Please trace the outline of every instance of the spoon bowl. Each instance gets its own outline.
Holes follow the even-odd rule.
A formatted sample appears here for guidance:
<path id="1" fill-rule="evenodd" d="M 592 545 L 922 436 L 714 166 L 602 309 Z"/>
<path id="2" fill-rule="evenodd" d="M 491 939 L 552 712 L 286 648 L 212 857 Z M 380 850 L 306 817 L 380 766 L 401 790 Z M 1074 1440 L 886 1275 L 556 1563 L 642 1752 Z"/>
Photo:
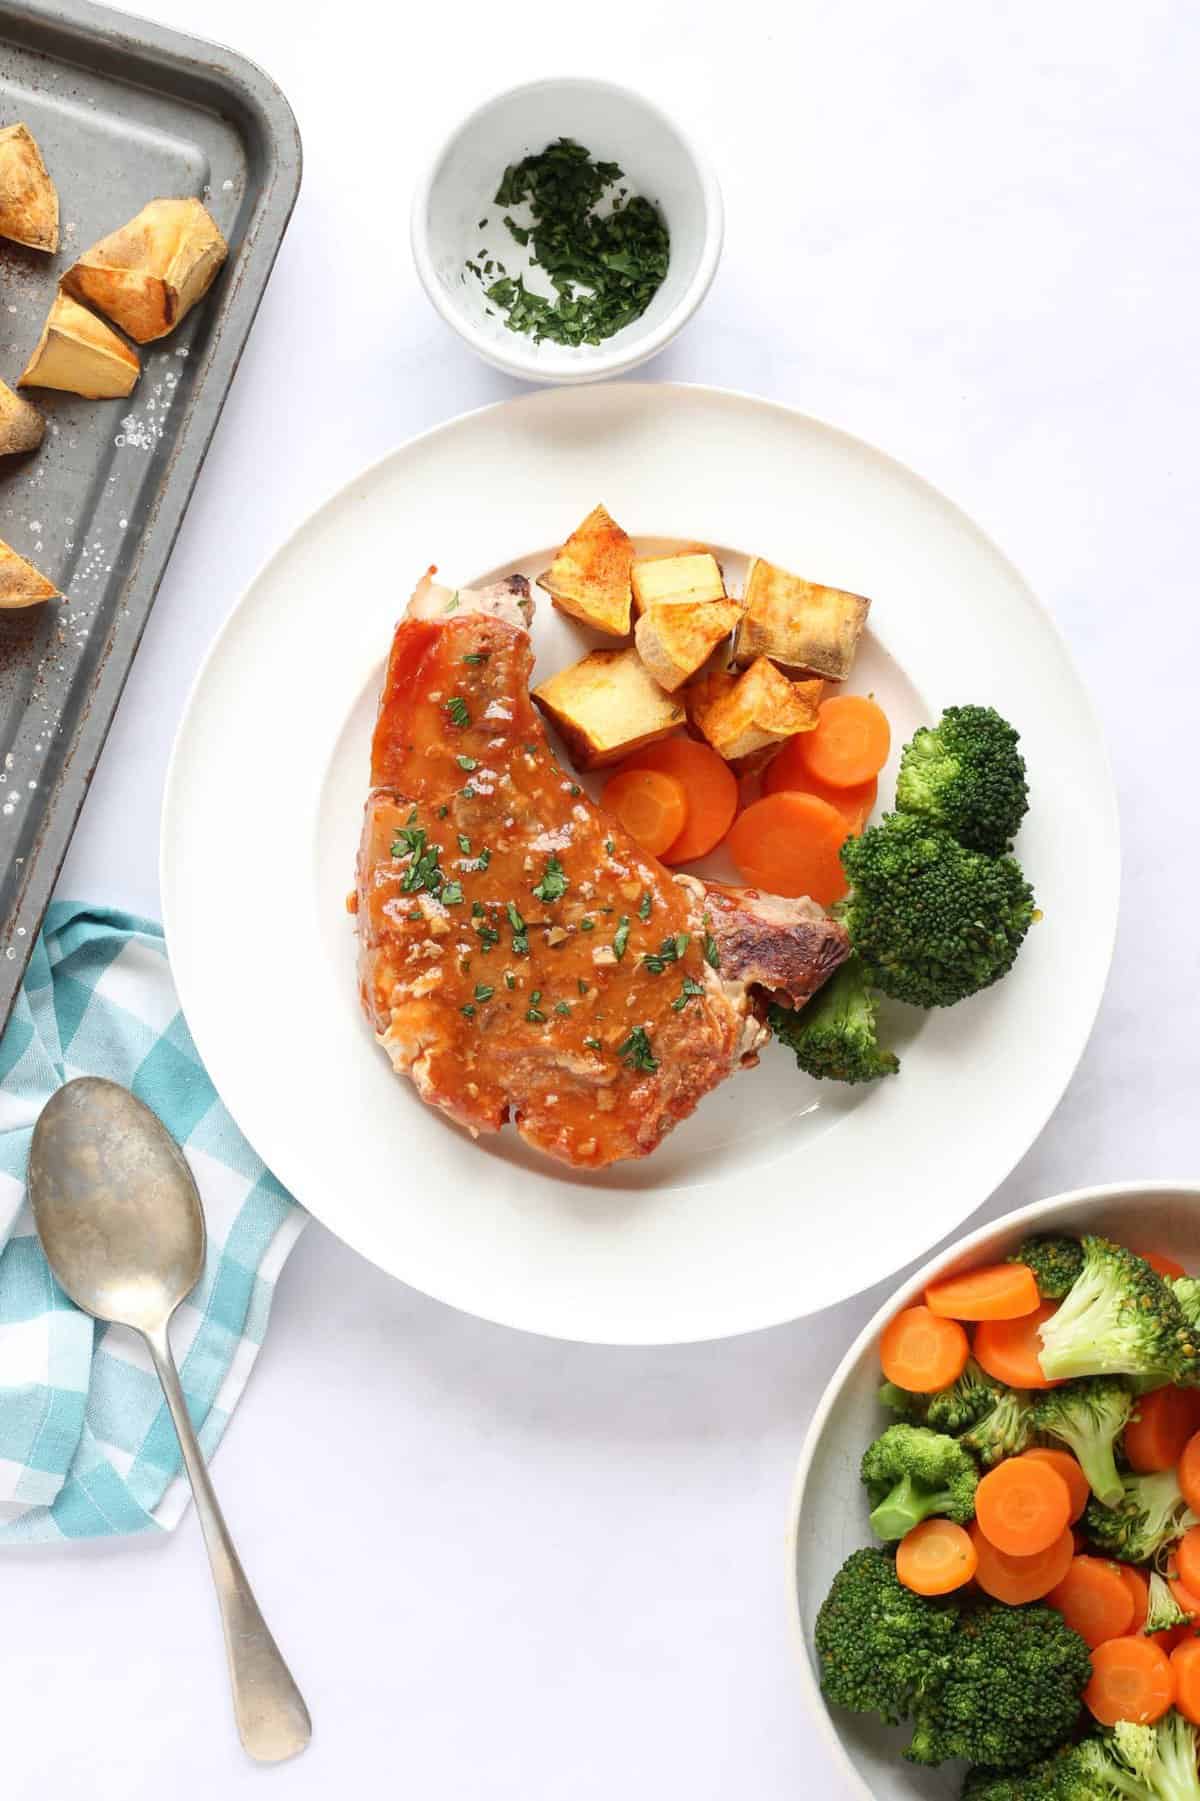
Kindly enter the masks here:
<path id="1" fill-rule="evenodd" d="M 199 1280 L 204 1268 L 206 1237 L 200 1198 L 184 1155 L 151 1109 L 118 1083 L 84 1076 L 59 1089 L 44 1108 L 33 1134 L 28 1182 L 35 1222 L 47 1256 L 62 1287 L 79 1307 L 101 1320 L 148 1331 L 165 1322 Z"/>

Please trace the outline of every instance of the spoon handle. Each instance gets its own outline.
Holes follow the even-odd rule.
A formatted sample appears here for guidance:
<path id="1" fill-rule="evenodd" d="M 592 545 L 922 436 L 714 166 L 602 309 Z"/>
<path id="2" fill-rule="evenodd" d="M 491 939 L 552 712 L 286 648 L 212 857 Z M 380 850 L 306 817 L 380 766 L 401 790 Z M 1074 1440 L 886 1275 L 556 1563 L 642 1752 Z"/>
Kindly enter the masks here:
<path id="1" fill-rule="evenodd" d="M 231 1539 L 194 1432 L 165 1327 L 144 1333 L 176 1430 L 204 1536 L 219 1603 L 232 1686 L 235 1715 L 241 1740 L 249 1755 L 262 1762 L 279 1762 L 303 1751 L 311 1737 L 311 1720 L 305 1703 L 259 1609 Z"/>

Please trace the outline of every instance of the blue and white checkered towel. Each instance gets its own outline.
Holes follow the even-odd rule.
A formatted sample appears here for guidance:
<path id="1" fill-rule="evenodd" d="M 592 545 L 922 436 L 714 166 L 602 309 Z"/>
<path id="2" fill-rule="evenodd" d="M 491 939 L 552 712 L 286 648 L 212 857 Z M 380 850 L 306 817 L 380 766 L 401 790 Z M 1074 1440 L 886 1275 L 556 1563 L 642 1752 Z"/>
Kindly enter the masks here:
<path id="1" fill-rule="evenodd" d="M 179 1009 L 159 926 L 125 915 L 58 903 L 51 907 L 0 1050 L 0 1544 L 124 1534 L 175 1525 L 189 1498 L 178 1447 L 151 1363 L 136 1334 L 95 1322 L 72 1305 L 49 1273 L 25 1198 L 25 1173 L 32 1130 L 42 1106 L 59 1084 L 81 1074 L 99 1074 L 122 1082 L 154 1109 L 184 1148 L 204 1201 L 209 1249 L 202 1282 L 176 1314 L 171 1334 L 190 1410 L 206 1454 L 212 1454 L 246 1382 L 263 1337 L 275 1281 L 306 1217 L 256 1157 L 228 1116 L 201 1064 Z"/>

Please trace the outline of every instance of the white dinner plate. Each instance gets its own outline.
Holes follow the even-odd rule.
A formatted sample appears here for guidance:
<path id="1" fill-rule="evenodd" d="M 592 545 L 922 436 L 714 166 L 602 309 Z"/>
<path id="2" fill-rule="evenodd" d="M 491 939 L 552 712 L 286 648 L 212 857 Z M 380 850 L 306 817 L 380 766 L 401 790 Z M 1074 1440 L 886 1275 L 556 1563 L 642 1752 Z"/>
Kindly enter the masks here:
<path id="1" fill-rule="evenodd" d="M 909 1261 L 979 1207 L 1043 1127 L 1080 1057 L 1100 999 L 1114 940 L 1119 876 L 1117 809 L 1105 748 L 1084 691 L 1053 625 L 1015 569 L 959 510 L 901 465 L 827 425 L 761 401 L 697 387 L 632 383 L 541 392 L 467 416 L 413 441 L 362 474 L 314 515 L 268 564 L 218 634 L 189 699 L 168 772 L 162 835 L 163 916 L 179 994 L 198 1047 L 229 1110 L 278 1177 L 337 1234 L 383 1268 L 435 1297 L 495 1321 L 569 1339 L 663 1344 L 721 1337 L 795 1318 L 838 1301 Z M 599 499 L 637 540 L 704 540 L 720 550 L 736 581 L 743 556 L 756 552 L 809 578 L 872 596 L 872 618 L 851 685 L 878 695 L 892 719 L 895 746 L 948 703 L 991 702 L 1020 728 L 1031 772 L 1032 809 L 1017 846 L 1043 910 L 1010 977 L 962 1006 L 925 1016 L 901 1012 L 902 1074 L 865 1090 L 809 1082 L 779 1046 L 719 1088 L 648 1160 L 575 1174 L 530 1152 L 511 1131 L 473 1142 L 394 1076 L 358 1008 L 353 925 L 345 910 L 367 784 L 369 734 L 391 632 L 415 581 L 431 562 L 456 586 L 519 567 L 536 577 L 559 542 Z M 540 600 L 533 628 L 539 678 L 581 655 L 584 633 Z M 891 797 L 896 754 L 880 788 Z"/>

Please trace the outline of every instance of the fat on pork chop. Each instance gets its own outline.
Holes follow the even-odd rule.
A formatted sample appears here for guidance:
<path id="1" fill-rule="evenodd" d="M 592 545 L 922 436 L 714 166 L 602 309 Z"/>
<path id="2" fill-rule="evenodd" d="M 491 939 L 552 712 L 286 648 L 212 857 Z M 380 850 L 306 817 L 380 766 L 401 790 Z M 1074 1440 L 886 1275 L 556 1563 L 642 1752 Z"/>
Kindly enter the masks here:
<path id="1" fill-rule="evenodd" d="M 642 851 L 557 760 L 530 699 L 529 586 L 521 576 L 475 592 L 439 587 L 429 572 L 395 632 L 376 725 L 355 895 L 361 1004 L 395 1071 L 411 1078 L 422 1098 L 477 1135 L 510 1123 L 537 1150 L 575 1166 L 595 1168 L 650 1153 L 719 1081 L 756 1058 L 766 1036 L 764 994 L 801 1006 L 850 953 L 846 932 L 815 905 L 675 875 Z"/>

